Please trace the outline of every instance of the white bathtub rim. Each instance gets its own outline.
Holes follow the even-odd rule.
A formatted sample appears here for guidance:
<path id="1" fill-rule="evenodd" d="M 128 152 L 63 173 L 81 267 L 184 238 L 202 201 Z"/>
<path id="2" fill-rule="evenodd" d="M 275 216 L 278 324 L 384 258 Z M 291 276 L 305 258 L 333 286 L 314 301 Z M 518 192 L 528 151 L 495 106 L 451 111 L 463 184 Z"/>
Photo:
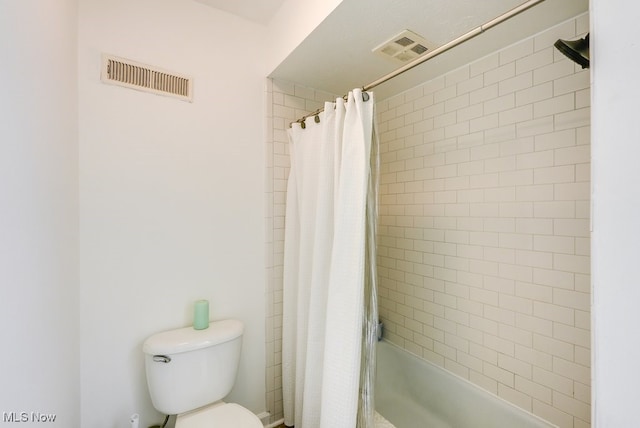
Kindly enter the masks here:
<path id="1" fill-rule="evenodd" d="M 419 360 L 419 363 L 425 363 L 446 375 L 455 377 L 464 383 L 471 386 L 478 391 L 489 395 L 495 398 L 500 402 L 516 410 L 527 414 L 533 418 L 541 422 L 549 425 L 549 428 L 559 428 L 557 425 L 511 402 L 488 390 L 449 370 L 415 354 L 384 338 L 380 341 L 410 355 L 411 357 Z"/>

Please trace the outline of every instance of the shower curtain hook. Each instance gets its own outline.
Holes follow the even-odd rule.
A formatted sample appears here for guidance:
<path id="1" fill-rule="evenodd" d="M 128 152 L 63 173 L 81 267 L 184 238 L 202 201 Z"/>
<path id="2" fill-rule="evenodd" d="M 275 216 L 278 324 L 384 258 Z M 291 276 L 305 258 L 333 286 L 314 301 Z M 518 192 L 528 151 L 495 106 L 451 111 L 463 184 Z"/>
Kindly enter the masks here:
<path id="1" fill-rule="evenodd" d="M 361 89 L 363 102 L 369 101 L 370 97 L 368 93 L 365 88 L 363 85 Z"/>
<path id="2" fill-rule="evenodd" d="M 320 123 L 320 118 L 318 114 L 316 114 L 314 118 L 315 123 Z"/>

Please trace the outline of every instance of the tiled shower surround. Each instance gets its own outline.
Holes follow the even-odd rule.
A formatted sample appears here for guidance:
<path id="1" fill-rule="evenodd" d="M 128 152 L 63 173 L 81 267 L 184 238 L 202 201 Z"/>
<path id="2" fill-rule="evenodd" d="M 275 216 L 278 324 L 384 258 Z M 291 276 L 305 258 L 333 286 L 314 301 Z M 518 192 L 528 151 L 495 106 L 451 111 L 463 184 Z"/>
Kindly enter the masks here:
<path id="1" fill-rule="evenodd" d="M 378 255 L 380 310 L 387 339 L 415 354 L 433 362 L 511 402 L 564 428 L 590 426 L 590 184 L 589 73 L 562 56 L 552 45 L 559 38 L 573 38 L 588 31 L 588 16 L 582 16 L 378 104 L 381 162 Z"/>
<path id="2" fill-rule="evenodd" d="M 378 239 L 379 307 L 388 340 L 561 427 L 590 427 L 590 234 L 589 230 L 590 184 L 589 73 L 562 56 L 552 45 L 558 38 L 571 39 L 588 32 L 588 15 L 583 15 L 377 104 L 381 164 Z M 334 96 L 290 84 L 267 82 L 268 123 L 267 160 L 268 251 L 267 402 L 273 421 L 282 417 L 281 360 L 282 268 L 286 182 L 289 164 L 286 132 L 289 122 Z"/>

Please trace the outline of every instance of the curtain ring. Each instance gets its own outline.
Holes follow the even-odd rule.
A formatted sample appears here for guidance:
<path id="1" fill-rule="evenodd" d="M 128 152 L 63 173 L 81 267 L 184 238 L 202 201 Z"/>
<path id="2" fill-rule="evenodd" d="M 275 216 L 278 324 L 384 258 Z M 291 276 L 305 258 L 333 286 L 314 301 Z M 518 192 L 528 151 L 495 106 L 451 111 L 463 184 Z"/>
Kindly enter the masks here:
<path id="1" fill-rule="evenodd" d="M 314 119 L 315 123 L 320 123 L 320 120 L 319 115 L 315 115 Z"/>
<path id="2" fill-rule="evenodd" d="M 365 102 L 369 100 L 370 98 L 369 94 L 365 91 L 362 92 L 363 101 Z"/>
<path id="3" fill-rule="evenodd" d="M 300 123 L 302 129 L 305 129 L 306 127 L 305 120 L 302 120 Z"/>

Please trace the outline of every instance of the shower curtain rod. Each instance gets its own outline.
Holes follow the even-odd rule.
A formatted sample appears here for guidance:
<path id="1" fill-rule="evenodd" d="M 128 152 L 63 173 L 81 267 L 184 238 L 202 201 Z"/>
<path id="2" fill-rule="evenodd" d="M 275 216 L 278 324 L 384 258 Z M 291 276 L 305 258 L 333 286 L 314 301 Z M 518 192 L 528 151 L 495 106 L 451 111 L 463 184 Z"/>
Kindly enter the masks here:
<path id="1" fill-rule="evenodd" d="M 546 0 L 530 0 L 522 4 L 487 22 L 471 30 L 459 37 L 437 48 L 423 56 L 418 58 L 378 79 L 362 87 L 363 93 L 408 71 L 428 60 L 449 50 L 456 46 L 473 38 L 487 30 L 527 10 Z M 290 123 L 290 127 L 295 123 L 300 123 L 302 128 L 306 128 L 304 122 L 308 117 L 316 116 L 316 122 L 319 122 L 318 114 L 325 110 L 321 108 L 311 113 L 303 116 L 299 119 Z M 348 95 L 341 97 L 346 100 Z"/>

